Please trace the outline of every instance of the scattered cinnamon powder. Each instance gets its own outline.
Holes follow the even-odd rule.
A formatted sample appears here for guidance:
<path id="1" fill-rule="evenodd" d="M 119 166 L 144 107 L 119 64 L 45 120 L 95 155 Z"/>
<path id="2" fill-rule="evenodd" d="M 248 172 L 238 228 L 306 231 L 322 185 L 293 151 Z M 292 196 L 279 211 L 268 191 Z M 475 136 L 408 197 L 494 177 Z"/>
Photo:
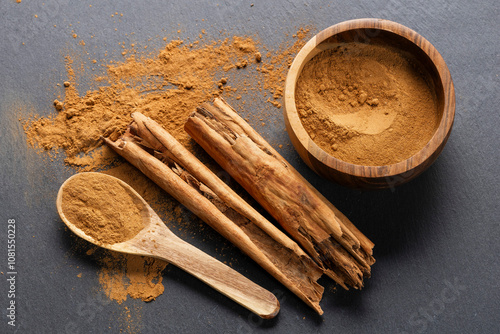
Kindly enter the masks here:
<path id="1" fill-rule="evenodd" d="M 130 297 L 142 300 L 148 302 L 153 300 L 164 292 L 163 279 L 163 272 L 168 263 L 159 259 L 115 252 L 89 243 L 75 235 L 71 235 L 74 240 L 72 242 L 71 256 L 77 254 L 86 256 L 99 265 L 98 278 L 100 285 L 99 289 L 111 300 L 113 300 L 120 304 Z"/>
<path id="2" fill-rule="evenodd" d="M 94 150 L 102 145 L 101 136 L 114 140 L 122 134 L 131 120 L 130 113 L 138 111 L 160 123 L 182 143 L 189 148 L 191 142 L 182 127 L 187 116 L 201 103 L 221 95 L 229 98 L 237 91 L 237 87 L 233 87 L 225 71 L 239 71 L 255 63 L 259 64 L 253 78 L 264 90 L 264 97 L 270 91 L 272 97 L 267 100 L 280 109 L 286 75 L 294 56 L 304 44 L 309 30 L 300 29 L 295 36 L 295 41 L 291 46 L 286 44 L 277 51 L 268 53 L 269 62 L 264 60 L 258 51 L 257 44 L 252 38 L 235 36 L 231 39 L 209 42 L 201 46 L 196 42 L 186 46 L 182 40 L 171 40 L 161 51 L 148 57 L 133 54 L 123 62 L 114 62 L 107 66 L 107 72 L 105 76 L 94 77 L 94 83 L 99 86 L 96 90 L 88 91 L 82 97 L 78 91 L 77 77 L 73 63 L 73 57 L 65 56 L 68 79 L 64 81 L 65 95 L 63 100 L 59 99 L 54 101 L 54 108 L 57 114 L 46 117 L 34 117 L 24 122 L 28 143 L 33 146 L 37 145 L 46 150 L 63 149 L 66 154 L 65 162 L 84 171 L 93 170 L 109 165 L 117 157 L 110 149 Z M 247 91 L 255 87 L 255 82 L 244 82 L 240 90 Z"/>
<path id="3" fill-rule="evenodd" d="M 291 46 L 287 43 L 277 51 L 269 54 L 270 59 L 270 63 L 264 63 L 257 69 L 263 74 L 263 80 L 262 84 L 264 89 L 270 91 L 272 96 L 265 101 L 270 103 L 277 108 L 281 108 L 281 100 L 284 90 L 284 85 L 289 68 L 291 65 L 296 54 L 303 46 L 306 42 L 309 35 L 309 29 L 302 28 L 293 36 L 295 40 Z"/>
<path id="4" fill-rule="evenodd" d="M 303 68 L 296 86 L 296 104 L 302 124 L 314 142 L 324 150 L 337 158 L 350 163 L 364 165 L 387 165 L 397 163 L 410 157 L 424 147 L 434 134 L 440 120 L 435 93 L 429 84 L 428 74 L 423 72 L 413 57 L 392 47 L 357 43 L 348 43 L 323 51 L 310 60 Z"/>
<path id="5" fill-rule="evenodd" d="M 106 255 L 98 257 L 98 261 L 101 265 L 101 269 L 99 273 L 99 281 L 103 288 L 104 293 L 111 299 L 121 303 L 126 300 L 128 296 L 148 302 L 152 301 L 164 292 L 163 279 L 162 273 L 167 264 L 165 261 L 153 258 L 113 252 L 108 251 Z"/>
<path id="6" fill-rule="evenodd" d="M 78 228 L 93 238 L 99 243 L 106 244 L 116 244 L 131 239 L 144 227 L 143 219 L 141 213 L 144 207 L 136 197 L 116 179 L 99 173 L 84 173 L 68 180 L 63 189 L 62 200 L 62 210 L 67 219 Z"/>
<path id="7" fill-rule="evenodd" d="M 218 76 L 223 68 L 227 71 L 235 69 L 237 65 L 254 63 L 255 42 L 249 38 L 235 37 L 231 40 L 227 39 L 211 43 L 197 48 L 187 46 L 180 40 L 171 41 L 157 54 L 151 58 L 131 56 L 124 62 L 108 65 L 107 76 L 95 79 L 102 85 L 96 90 L 87 92 L 85 96 L 80 96 L 77 91 L 72 59 L 68 56 L 66 60 L 68 76 L 64 101 L 55 101 L 56 116 L 40 117 L 25 123 L 28 140 L 32 145 L 37 144 L 47 150 L 62 148 L 67 155 L 66 163 L 79 166 L 90 162 L 80 160 L 80 154 L 89 152 L 102 145 L 101 136 L 116 140 L 124 131 L 131 120 L 130 113 L 138 111 L 154 119 L 170 131 L 181 143 L 188 145 L 189 138 L 182 126 L 187 116 L 201 103 L 225 92 L 231 93 L 232 89 L 228 84 L 216 85 L 223 80 Z"/>
<path id="8" fill-rule="evenodd" d="M 166 262 L 152 258 L 145 258 L 136 256 L 127 258 L 126 274 L 131 284 L 127 288 L 127 293 L 130 297 L 148 302 L 152 301 L 164 292 L 164 287 L 162 283 L 162 277 L 161 273 L 165 267 Z"/>

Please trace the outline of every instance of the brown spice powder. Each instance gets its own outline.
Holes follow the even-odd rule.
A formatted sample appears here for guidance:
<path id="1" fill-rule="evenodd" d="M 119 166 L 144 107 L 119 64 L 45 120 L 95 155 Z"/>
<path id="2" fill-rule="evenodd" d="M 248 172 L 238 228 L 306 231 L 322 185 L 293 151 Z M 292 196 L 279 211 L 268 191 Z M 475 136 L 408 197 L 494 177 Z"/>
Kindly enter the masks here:
<path id="1" fill-rule="evenodd" d="M 107 77 L 95 78 L 101 85 L 98 90 L 90 91 L 81 97 L 77 91 L 71 57 L 65 57 L 68 71 L 68 83 L 65 87 L 64 101 L 55 100 L 54 105 L 58 114 L 54 117 L 36 118 L 25 123 L 28 140 L 32 145 L 37 144 L 47 150 L 61 147 L 67 155 L 66 163 L 70 165 L 83 166 L 92 164 L 79 156 L 87 153 L 102 145 L 101 136 L 116 140 L 125 130 L 131 119 L 130 114 L 136 110 L 164 125 L 182 144 L 189 145 L 189 137 L 183 130 L 183 124 L 188 115 L 201 103 L 225 92 L 230 93 L 233 89 L 222 75 L 221 70 L 227 71 L 248 66 L 255 61 L 256 44 L 251 38 L 235 37 L 210 43 L 200 47 L 187 46 L 180 40 L 171 41 L 155 56 L 150 58 L 131 56 L 124 62 L 108 65 Z M 104 158 L 109 158 L 108 152 Z M 106 160 L 103 165 L 110 163 Z"/>
<path id="2" fill-rule="evenodd" d="M 292 63 L 296 53 L 302 48 L 309 34 L 309 29 L 301 28 L 293 36 L 295 39 L 292 45 L 286 45 L 281 47 L 279 51 L 269 54 L 270 61 L 262 64 L 257 70 L 262 73 L 263 79 L 262 85 L 264 89 L 270 91 L 272 96 L 265 101 L 270 103 L 277 108 L 281 108 L 281 98 L 283 97 L 284 85 L 288 71 L 288 70 Z"/>
<path id="3" fill-rule="evenodd" d="M 65 216 L 74 225 L 101 244 L 113 244 L 122 242 L 133 238 L 144 226 L 142 215 L 143 206 L 135 196 L 116 179 L 97 173 L 85 173 L 69 179 L 65 185 L 62 196 L 62 208 Z"/>
<path id="4" fill-rule="evenodd" d="M 126 300 L 128 296 L 148 302 L 155 300 L 160 295 L 164 292 L 163 279 L 162 273 L 168 264 L 164 261 L 153 258 L 107 251 L 105 255 L 98 258 L 101 268 L 98 277 L 103 290 L 107 297 L 120 303 Z"/>
<path id="5" fill-rule="evenodd" d="M 429 84 L 428 74 L 422 73 L 415 59 L 411 56 L 391 47 L 356 43 L 348 43 L 323 51 L 314 57 L 304 66 L 296 86 L 296 104 L 302 124 L 315 143 L 328 153 L 339 159 L 350 163 L 362 165 L 387 165 L 397 163 L 410 157 L 423 148 L 433 135 L 440 120 L 435 93 Z"/>

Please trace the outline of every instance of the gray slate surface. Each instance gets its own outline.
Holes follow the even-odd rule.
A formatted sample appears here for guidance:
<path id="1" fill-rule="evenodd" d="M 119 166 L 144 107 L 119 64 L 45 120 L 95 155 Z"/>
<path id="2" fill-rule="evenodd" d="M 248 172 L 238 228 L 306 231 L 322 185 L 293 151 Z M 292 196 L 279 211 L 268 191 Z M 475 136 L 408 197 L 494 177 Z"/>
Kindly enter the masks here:
<path id="1" fill-rule="evenodd" d="M 258 332 L 299 333 L 500 333 L 499 194 L 499 124 L 499 4 L 493 0 L 471 1 L 352 1 L 348 2 L 308 1 L 123 1 L 119 2 L 52 0 L 40 2 L 5 0 L 0 3 L 0 183 L 0 271 L 1 333 L 113 333 L 130 331 L 123 317 L 124 305 L 133 310 L 140 308 L 141 320 L 133 321 L 131 331 L 147 333 L 249 333 Z M 96 291 L 98 265 L 82 254 L 71 252 L 72 237 L 63 228 L 55 208 L 55 198 L 59 185 L 75 171 L 64 168 L 61 158 L 55 163 L 27 148 L 16 103 L 20 101 L 42 115 L 49 115 L 54 97 L 61 92 L 54 84 L 65 80 L 63 54 L 79 49 L 70 31 L 83 36 L 94 58 L 121 59 L 118 43 L 123 41 L 147 44 L 152 48 L 163 45 L 162 37 L 175 38 L 177 29 L 182 29 L 181 38 L 195 38 L 205 28 L 209 37 L 217 38 L 223 29 L 233 35 L 257 35 L 264 45 L 274 49 L 301 26 L 312 25 L 313 33 L 344 20 L 363 17 L 381 17 L 401 23 L 421 33 L 441 52 L 451 71 L 457 94 L 457 116 L 452 134 L 441 156 L 429 170 L 412 182 L 394 190 L 365 192 L 344 188 L 321 179 L 306 167 L 289 143 L 280 114 L 272 115 L 278 120 L 259 130 L 272 142 L 285 144 L 281 152 L 299 171 L 375 242 L 376 265 L 364 291 L 326 291 L 322 304 L 325 314 L 321 317 L 316 315 L 275 280 L 212 231 L 206 229 L 208 243 L 194 237 L 190 241 L 214 256 L 234 263 L 234 268 L 278 295 L 282 305 L 280 316 L 270 321 L 260 321 L 244 310 L 171 265 L 164 274 L 165 294 L 149 304 L 130 299 L 121 305 L 109 301 Z M 7 326 L 7 219 L 15 219 L 17 248 L 16 327 Z M 115 11 L 124 14 L 120 20 L 110 17 Z M 334 286 L 323 279 L 328 290 Z M 82 271 L 83 279 L 75 278 Z"/>

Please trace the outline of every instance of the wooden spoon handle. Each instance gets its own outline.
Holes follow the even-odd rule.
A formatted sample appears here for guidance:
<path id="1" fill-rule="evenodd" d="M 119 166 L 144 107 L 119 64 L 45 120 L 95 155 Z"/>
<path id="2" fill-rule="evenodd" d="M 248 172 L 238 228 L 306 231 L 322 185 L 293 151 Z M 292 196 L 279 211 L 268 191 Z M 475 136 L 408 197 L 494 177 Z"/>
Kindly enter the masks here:
<path id="1" fill-rule="evenodd" d="M 156 257 L 160 257 L 191 274 L 239 304 L 263 318 L 268 319 L 272 318 L 278 314 L 280 307 L 279 303 L 274 294 L 256 284 L 250 280 L 214 258 L 186 242 L 176 237 L 171 237 L 163 243 L 158 244 L 154 252 Z"/>

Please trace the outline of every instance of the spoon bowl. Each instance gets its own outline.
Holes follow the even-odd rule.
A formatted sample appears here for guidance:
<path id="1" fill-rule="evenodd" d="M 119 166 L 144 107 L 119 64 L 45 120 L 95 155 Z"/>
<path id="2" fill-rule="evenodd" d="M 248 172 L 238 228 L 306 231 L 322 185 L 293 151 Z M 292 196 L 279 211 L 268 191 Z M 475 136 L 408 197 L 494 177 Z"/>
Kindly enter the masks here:
<path id="1" fill-rule="evenodd" d="M 96 245 L 110 250 L 129 254 L 154 257 L 171 263 L 191 274 L 234 301 L 263 318 L 267 319 L 275 317 L 278 313 L 280 308 L 279 302 L 273 294 L 197 248 L 184 241 L 171 232 L 155 212 L 147 203 L 134 189 L 124 182 L 114 177 L 100 173 L 87 172 L 74 175 L 66 180 L 60 187 L 57 197 L 56 204 L 59 215 L 68 228 L 78 236 Z M 76 178 L 87 178 L 91 176 L 101 178 L 103 183 L 108 182 L 117 182 L 132 198 L 134 202 L 140 210 L 143 227 L 136 235 L 129 239 L 118 243 L 107 243 L 91 236 L 77 226 L 76 222 L 70 220 L 65 213 L 65 207 L 63 203 L 63 196 L 70 182 Z"/>

